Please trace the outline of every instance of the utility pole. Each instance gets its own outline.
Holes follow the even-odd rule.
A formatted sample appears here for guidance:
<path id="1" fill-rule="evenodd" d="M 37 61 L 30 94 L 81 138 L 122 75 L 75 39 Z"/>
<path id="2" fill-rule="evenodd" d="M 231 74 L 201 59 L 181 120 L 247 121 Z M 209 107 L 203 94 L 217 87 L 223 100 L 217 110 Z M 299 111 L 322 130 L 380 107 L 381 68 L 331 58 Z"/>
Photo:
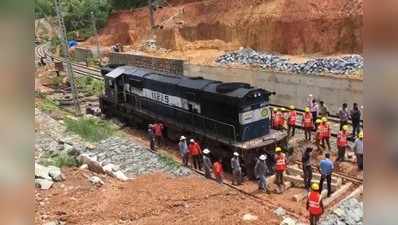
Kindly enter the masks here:
<path id="1" fill-rule="evenodd" d="M 79 101 L 78 96 L 78 91 L 75 84 L 75 80 L 74 78 L 72 66 L 70 60 L 68 49 L 68 43 L 66 34 L 66 30 L 60 4 L 60 0 L 54 0 L 54 4 L 58 22 L 60 31 L 59 34 L 64 51 L 64 55 L 66 66 L 66 70 L 70 83 L 73 99 L 74 106 L 76 115 L 80 115 L 81 114 Z"/>
<path id="2" fill-rule="evenodd" d="M 93 25 L 93 30 L 95 35 L 96 43 L 97 56 L 100 62 L 101 62 L 101 56 L 100 47 L 98 35 L 96 25 L 96 19 L 94 13 L 95 12 L 91 12 L 91 17 Z"/>

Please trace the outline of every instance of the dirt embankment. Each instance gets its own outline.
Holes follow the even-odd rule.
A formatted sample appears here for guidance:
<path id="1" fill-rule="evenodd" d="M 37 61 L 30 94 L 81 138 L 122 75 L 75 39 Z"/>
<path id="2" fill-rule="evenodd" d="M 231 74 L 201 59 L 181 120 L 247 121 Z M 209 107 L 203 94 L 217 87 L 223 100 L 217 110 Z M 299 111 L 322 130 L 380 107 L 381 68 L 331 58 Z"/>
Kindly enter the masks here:
<path id="1" fill-rule="evenodd" d="M 63 169 L 67 181 L 57 183 L 48 191 L 35 190 L 35 224 L 42 224 L 48 221 L 60 220 L 70 224 L 105 224 L 138 224 L 142 225 L 163 224 L 167 225 L 178 224 L 212 224 L 216 225 L 247 224 L 242 218 L 247 213 L 257 216 L 257 220 L 249 222 L 251 224 L 279 224 L 280 220 L 271 212 L 255 201 L 246 197 L 238 192 L 229 189 L 216 183 L 197 176 L 178 178 L 172 178 L 160 173 L 141 177 L 129 182 L 123 182 L 104 176 L 100 177 L 105 182 L 104 186 L 98 188 L 89 183 L 87 177 L 92 176 L 91 172 L 85 170 L 71 169 Z"/>
<path id="2" fill-rule="evenodd" d="M 240 47 L 248 47 L 262 51 L 271 51 L 286 54 L 315 54 L 362 53 L 362 38 L 363 18 L 362 0 L 227 0 L 211 0 L 209 1 L 190 1 L 183 5 L 181 0 L 169 6 L 156 10 L 155 21 L 159 27 L 155 32 L 159 46 L 164 48 L 182 51 L 204 49 L 215 49 L 225 51 L 236 49 Z M 143 8 L 132 11 L 122 11 L 112 14 L 106 26 L 101 32 L 100 37 L 101 45 L 109 46 L 118 42 L 127 45 L 139 46 L 141 42 L 150 36 L 148 12 L 147 8 Z"/>

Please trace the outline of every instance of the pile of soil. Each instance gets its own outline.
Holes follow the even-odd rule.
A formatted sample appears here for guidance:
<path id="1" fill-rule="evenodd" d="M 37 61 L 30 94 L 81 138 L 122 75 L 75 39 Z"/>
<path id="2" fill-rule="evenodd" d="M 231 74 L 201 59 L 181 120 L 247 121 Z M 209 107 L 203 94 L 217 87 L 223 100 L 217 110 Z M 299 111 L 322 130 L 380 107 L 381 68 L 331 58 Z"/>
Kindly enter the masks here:
<path id="1" fill-rule="evenodd" d="M 159 47 L 179 51 L 214 49 L 222 51 L 234 50 L 240 47 L 246 47 L 261 51 L 268 51 L 286 54 L 317 54 L 362 53 L 363 8 L 361 0 L 303 0 L 299 1 L 291 0 L 218 0 L 196 1 L 189 0 L 184 4 L 181 0 L 155 11 L 155 20 L 158 27 L 154 33 Z M 148 12 L 147 7 L 131 11 L 120 11 L 111 15 L 105 27 L 100 33 L 100 41 L 102 46 L 108 46 L 118 43 L 139 47 L 143 41 L 150 38 L 150 30 Z M 95 44 L 94 39 L 89 39 L 88 44 Z"/>
<path id="2" fill-rule="evenodd" d="M 56 184 L 49 190 L 45 191 L 36 189 L 35 206 L 35 224 L 42 224 L 49 221 L 59 220 L 71 224 L 149 224 L 216 224 L 225 225 L 247 223 L 241 218 L 248 213 L 257 216 L 257 220 L 251 221 L 250 224 L 280 224 L 280 219 L 270 210 L 265 208 L 257 202 L 238 192 L 198 176 L 175 178 L 159 173 L 140 177 L 128 182 L 122 182 L 106 176 L 100 178 L 106 183 L 101 187 L 97 187 L 88 182 L 88 177 L 94 175 L 90 171 L 66 168 L 63 172 L 67 180 Z"/>

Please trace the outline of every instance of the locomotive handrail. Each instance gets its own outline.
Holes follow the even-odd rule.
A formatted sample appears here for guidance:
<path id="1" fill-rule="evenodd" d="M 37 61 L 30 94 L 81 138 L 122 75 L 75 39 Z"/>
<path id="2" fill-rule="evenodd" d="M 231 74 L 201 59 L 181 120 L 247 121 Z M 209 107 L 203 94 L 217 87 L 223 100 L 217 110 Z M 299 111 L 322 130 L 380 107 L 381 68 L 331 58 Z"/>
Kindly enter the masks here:
<path id="1" fill-rule="evenodd" d="M 236 129 L 234 125 L 230 124 L 220 121 L 213 119 L 200 115 L 180 109 L 177 108 L 166 104 L 162 103 L 156 101 L 145 97 L 139 96 L 140 99 L 144 101 L 151 102 L 157 104 L 162 104 L 162 106 L 164 106 L 168 108 L 170 108 L 177 111 L 191 115 L 191 117 L 196 117 L 202 119 L 202 123 L 202 125 L 204 121 L 203 120 L 205 120 L 213 122 L 217 124 L 219 124 L 232 128 L 233 136 L 233 141 L 236 142 Z M 215 133 L 220 136 L 218 132 Z M 204 125 L 203 127 L 205 127 Z M 141 107 L 142 109 L 142 106 Z"/>

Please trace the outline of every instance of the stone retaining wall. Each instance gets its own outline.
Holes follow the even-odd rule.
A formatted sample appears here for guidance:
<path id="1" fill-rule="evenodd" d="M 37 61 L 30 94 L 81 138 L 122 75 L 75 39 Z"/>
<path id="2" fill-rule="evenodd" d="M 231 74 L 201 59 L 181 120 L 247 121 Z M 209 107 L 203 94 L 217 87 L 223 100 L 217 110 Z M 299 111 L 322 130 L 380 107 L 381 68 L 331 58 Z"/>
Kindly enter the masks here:
<path id="1" fill-rule="evenodd" d="M 281 73 L 265 71 L 216 66 L 198 65 L 184 63 L 184 75 L 189 76 L 201 76 L 208 79 L 220 80 L 226 82 L 245 82 L 257 87 L 263 88 L 270 91 L 275 91 L 277 94 L 271 97 L 271 103 L 281 105 L 288 105 L 292 104 L 299 108 L 304 108 L 308 94 L 312 94 L 317 98 L 322 99 L 327 105 L 332 113 L 336 114 L 339 108 L 343 102 L 348 102 L 350 109 L 353 102 L 357 102 L 359 105 L 363 105 L 363 81 L 354 79 L 329 76 L 313 75 L 305 75 Z"/>

